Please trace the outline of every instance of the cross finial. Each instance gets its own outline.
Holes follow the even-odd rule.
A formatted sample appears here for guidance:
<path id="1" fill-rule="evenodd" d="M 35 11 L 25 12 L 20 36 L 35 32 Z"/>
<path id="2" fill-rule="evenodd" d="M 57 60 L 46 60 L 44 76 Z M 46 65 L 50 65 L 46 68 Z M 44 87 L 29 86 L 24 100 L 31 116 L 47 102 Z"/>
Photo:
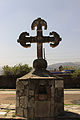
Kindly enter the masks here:
<path id="1" fill-rule="evenodd" d="M 47 28 L 47 22 L 44 20 L 40 18 L 38 18 L 32 22 L 31 29 L 34 30 L 36 26 L 37 28 L 37 35 L 35 36 L 30 36 L 29 38 L 29 33 L 25 32 L 21 33 L 21 35 L 19 37 L 18 41 L 23 47 L 27 47 L 26 48 L 31 46 L 31 43 L 37 43 L 37 58 L 39 59 L 43 59 L 43 43 L 50 43 L 50 47 L 54 48 L 54 47 L 58 46 L 58 45 L 61 40 L 61 39 L 58 33 L 54 32 L 55 31 L 50 32 L 49 36 L 43 36 L 42 26 L 43 27 L 44 26 L 45 31 Z"/>
<path id="2" fill-rule="evenodd" d="M 31 26 L 31 29 L 34 30 L 36 26 L 37 28 L 37 36 L 39 37 L 43 36 L 42 33 L 42 27 L 44 26 L 45 31 L 47 29 L 47 25 L 46 21 L 40 18 L 39 18 L 35 20 L 34 20 Z"/>

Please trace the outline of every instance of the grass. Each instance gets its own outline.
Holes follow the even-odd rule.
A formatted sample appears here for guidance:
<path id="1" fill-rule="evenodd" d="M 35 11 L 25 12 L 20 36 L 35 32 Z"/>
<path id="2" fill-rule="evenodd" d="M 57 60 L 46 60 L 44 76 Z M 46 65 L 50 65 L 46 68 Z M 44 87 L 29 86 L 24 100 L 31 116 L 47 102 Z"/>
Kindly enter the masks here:
<path id="1" fill-rule="evenodd" d="M 80 104 L 64 104 L 65 106 L 70 105 L 80 105 Z"/>
<path id="2" fill-rule="evenodd" d="M 13 113 L 12 117 L 16 117 L 15 113 L 14 115 Z"/>
<path id="3" fill-rule="evenodd" d="M 11 111 L 9 110 L 8 108 L 6 111 L 7 113 Z"/>

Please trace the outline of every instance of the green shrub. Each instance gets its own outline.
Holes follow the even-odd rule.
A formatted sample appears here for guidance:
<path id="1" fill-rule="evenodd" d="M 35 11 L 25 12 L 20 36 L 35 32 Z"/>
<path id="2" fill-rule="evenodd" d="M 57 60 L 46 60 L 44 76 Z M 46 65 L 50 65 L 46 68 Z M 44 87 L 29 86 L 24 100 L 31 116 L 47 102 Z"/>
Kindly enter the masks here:
<path id="1" fill-rule="evenodd" d="M 18 65 L 14 65 L 16 66 L 11 67 L 7 65 L 2 68 L 2 74 L 7 75 L 24 75 L 32 70 L 32 67 L 29 67 L 28 64 L 23 64 L 25 65 L 20 64 Z"/>
<path id="2" fill-rule="evenodd" d="M 72 74 L 71 72 L 72 78 L 75 78 L 80 77 L 80 69 L 75 70 Z"/>

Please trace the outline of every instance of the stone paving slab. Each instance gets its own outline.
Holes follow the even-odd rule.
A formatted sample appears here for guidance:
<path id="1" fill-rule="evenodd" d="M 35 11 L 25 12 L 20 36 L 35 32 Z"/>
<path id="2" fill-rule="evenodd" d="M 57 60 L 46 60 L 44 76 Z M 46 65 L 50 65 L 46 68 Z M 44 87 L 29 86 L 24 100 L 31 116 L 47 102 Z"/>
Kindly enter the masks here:
<path id="1" fill-rule="evenodd" d="M 12 104 L 8 106 L 7 109 L 14 110 L 15 110 L 15 106 L 16 108 L 15 104 Z"/>
<path id="2" fill-rule="evenodd" d="M 8 112 L 0 112 L 0 115 L 4 115 Z"/>
<path id="3" fill-rule="evenodd" d="M 80 105 L 65 105 L 64 108 L 65 111 L 67 111 L 79 114 L 80 116 Z"/>
<path id="4" fill-rule="evenodd" d="M 80 93 L 79 89 L 78 91 L 66 91 L 65 89 L 64 94 L 80 94 Z"/>
<path id="5" fill-rule="evenodd" d="M 10 107 L 10 104 L 9 104 L 0 104 L 0 109 L 7 109 L 9 105 Z"/>

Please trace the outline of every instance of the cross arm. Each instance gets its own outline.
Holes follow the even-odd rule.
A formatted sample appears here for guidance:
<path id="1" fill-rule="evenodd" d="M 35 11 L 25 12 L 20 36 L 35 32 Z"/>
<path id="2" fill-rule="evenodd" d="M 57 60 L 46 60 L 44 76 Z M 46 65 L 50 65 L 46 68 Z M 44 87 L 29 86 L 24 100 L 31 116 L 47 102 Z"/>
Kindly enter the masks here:
<path id="1" fill-rule="evenodd" d="M 39 37 L 33 36 L 35 37 L 31 36 L 29 37 L 25 37 L 21 39 L 18 39 L 17 42 L 22 43 L 20 42 L 29 43 L 27 42 L 34 43 L 45 43 L 54 42 L 54 40 L 55 42 L 54 37 L 45 36 L 43 37 Z"/>
<path id="2" fill-rule="evenodd" d="M 61 40 L 55 40 L 55 38 L 53 37 L 46 36 L 41 38 L 35 37 L 24 37 L 23 39 L 19 39 L 17 40 L 19 44 L 20 43 L 23 47 L 28 48 L 26 47 L 31 47 L 31 43 L 50 43 L 50 47 L 54 48 L 55 47 L 58 45 Z M 26 45 L 26 43 L 27 43 L 27 44 Z"/>
<path id="3" fill-rule="evenodd" d="M 50 43 L 50 47 L 54 48 L 55 47 L 58 45 L 61 40 L 60 36 L 58 36 L 60 35 L 55 32 L 51 32 L 50 35 L 51 36 L 29 36 L 29 33 L 25 32 L 24 32 L 22 33 L 21 33 L 18 40 L 17 40 L 22 46 L 26 48 L 31 46 L 31 43 Z"/>

